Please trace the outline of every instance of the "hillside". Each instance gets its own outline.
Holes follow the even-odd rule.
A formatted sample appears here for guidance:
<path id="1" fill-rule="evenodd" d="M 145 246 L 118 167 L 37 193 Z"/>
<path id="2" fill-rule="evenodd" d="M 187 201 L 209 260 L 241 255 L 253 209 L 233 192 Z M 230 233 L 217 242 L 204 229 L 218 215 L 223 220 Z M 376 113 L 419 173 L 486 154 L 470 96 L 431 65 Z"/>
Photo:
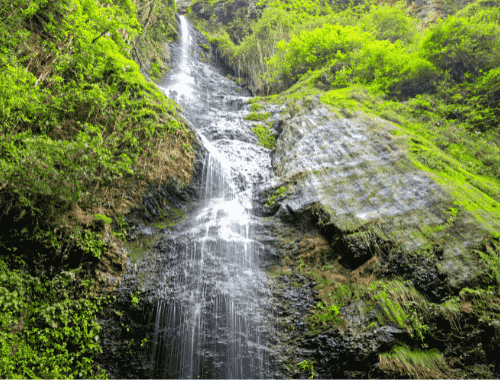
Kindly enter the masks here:
<path id="1" fill-rule="evenodd" d="M 152 186 L 167 182 L 180 187 L 189 182 L 194 170 L 196 140 L 177 104 L 167 98 L 141 74 L 141 70 L 153 79 L 163 78 L 170 65 L 165 49 L 166 42 L 176 38 L 175 1 L 21 0 L 9 1 L 1 0 L 0 5 L 0 117 L 2 121 L 0 129 L 0 296 L 1 319 L 0 340 L 0 378 L 73 378 L 106 376 L 93 365 L 92 355 L 100 350 L 96 314 L 106 301 L 105 294 L 96 292 L 116 288 L 116 281 L 108 283 L 107 278 L 120 278 L 128 253 L 120 246 L 126 233 L 123 214 L 140 205 L 144 191 Z"/>

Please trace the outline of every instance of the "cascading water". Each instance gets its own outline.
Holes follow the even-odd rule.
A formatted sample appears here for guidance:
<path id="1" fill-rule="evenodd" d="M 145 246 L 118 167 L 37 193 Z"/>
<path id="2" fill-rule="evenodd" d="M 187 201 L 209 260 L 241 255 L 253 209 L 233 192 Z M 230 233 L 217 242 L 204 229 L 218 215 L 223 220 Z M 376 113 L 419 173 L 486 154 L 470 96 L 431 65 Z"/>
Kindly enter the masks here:
<path id="1" fill-rule="evenodd" d="M 272 175 L 269 151 L 254 144 L 257 140 L 243 120 L 243 115 L 239 110 L 248 98 L 237 92 L 238 87 L 201 60 L 199 48 L 194 41 L 193 32 L 184 17 L 180 16 L 180 43 L 174 49 L 174 67 L 159 87 L 182 106 L 189 120 L 198 132 L 209 154 L 204 165 L 205 201 L 198 213 L 184 224 L 182 231 L 172 236 L 165 236 L 157 246 L 163 262 L 163 278 L 158 285 L 158 306 L 152 319 L 156 322 L 151 360 L 153 376 L 158 378 L 268 378 L 271 364 L 268 343 L 274 328 L 270 315 L 269 287 L 261 266 L 268 252 L 266 247 L 253 239 L 254 227 L 258 222 L 251 212 L 252 186 L 270 179 Z"/>

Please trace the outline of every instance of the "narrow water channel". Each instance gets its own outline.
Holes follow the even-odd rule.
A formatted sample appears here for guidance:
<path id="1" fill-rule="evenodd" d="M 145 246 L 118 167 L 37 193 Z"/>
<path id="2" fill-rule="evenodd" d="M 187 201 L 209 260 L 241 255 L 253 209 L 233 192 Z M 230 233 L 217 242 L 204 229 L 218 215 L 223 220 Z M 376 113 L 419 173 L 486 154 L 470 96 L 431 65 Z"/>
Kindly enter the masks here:
<path id="1" fill-rule="evenodd" d="M 173 68 L 159 86 L 166 95 L 177 101 L 200 136 L 209 154 L 204 165 L 204 202 L 194 216 L 183 224 L 182 232 L 162 238 L 158 246 L 164 258 L 163 277 L 158 284 L 158 306 L 150 319 L 156 323 L 151 360 L 154 378 L 265 378 L 273 366 L 268 343 L 275 327 L 272 318 L 268 279 L 262 268 L 269 250 L 255 239 L 255 231 L 259 224 L 258 218 L 252 215 L 251 197 L 254 187 L 272 178 L 269 150 L 257 145 L 257 138 L 251 131 L 251 125 L 243 120 L 245 114 L 244 105 L 250 94 L 222 75 L 213 67 L 203 62 L 196 39 L 199 34 L 180 16 L 180 42 L 172 46 Z"/>

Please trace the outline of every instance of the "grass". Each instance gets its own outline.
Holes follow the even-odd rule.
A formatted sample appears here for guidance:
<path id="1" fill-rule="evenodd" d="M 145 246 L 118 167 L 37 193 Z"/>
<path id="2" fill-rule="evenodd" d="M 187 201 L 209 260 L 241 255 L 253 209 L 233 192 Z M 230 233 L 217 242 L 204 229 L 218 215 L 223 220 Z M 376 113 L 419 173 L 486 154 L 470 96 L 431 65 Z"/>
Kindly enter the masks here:
<path id="1" fill-rule="evenodd" d="M 411 281 L 404 281 L 396 279 L 388 280 L 381 280 L 367 279 L 363 282 L 355 282 L 338 273 L 337 266 L 332 263 L 327 263 L 318 268 L 299 260 L 294 272 L 302 274 L 317 282 L 316 288 L 321 301 L 313 317 L 309 322 L 315 331 L 322 328 L 342 326 L 346 327 L 348 322 L 342 318 L 342 308 L 354 302 L 358 303 L 358 314 L 364 315 L 375 309 L 378 322 L 381 325 L 393 324 L 405 329 L 414 337 L 423 342 L 429 330 L 428 320 L 435 316 L 441 316 L 450 323 L 452 329 L 460 331 L 458 320 L 461 314 L 463 301 L 469 298 L 478 298 L 477 304 L 489 294 L 479 291 L 471 291 L 460 298 L 455 296 L 442 304 L 435 304 L 430 302 L 416 290 Z M 495 318 L 494 309 L 490 309 L 489 314 L 491 318 Z M 358 332 L 366 331 L 369 327 L 362 326 Z M 289 271 L 290 260 L 284 260 L 288 262 L 285 270 Z M 338 314 L 333 315 L 330 311 L 339 310 Z M 292 286 L 300 287 L 299 283 Z M 275 270 L 280 273 L 280 268 Z"/>
<path id="2" fill-rule="evenodd" d="M 381 369 L 393 371 L 405 376 L 416 379 L 423 378 L 431 378 L 435 379 L 442 378 L 448 378 L 453 373 L 440 352 L 436 350 L 432 350 L 425 352 L 418 350 L 412 350 L 406 346 L 398 346 L 393 349 L 392 353 L 389 353 L 380 355 L 380 365 Z"/>

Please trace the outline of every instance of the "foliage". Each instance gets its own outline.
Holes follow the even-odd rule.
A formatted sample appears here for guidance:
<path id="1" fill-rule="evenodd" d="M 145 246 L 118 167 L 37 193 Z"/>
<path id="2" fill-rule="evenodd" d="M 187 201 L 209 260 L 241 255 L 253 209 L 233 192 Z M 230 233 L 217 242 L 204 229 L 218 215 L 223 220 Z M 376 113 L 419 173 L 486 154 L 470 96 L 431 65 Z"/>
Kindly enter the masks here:
<path id="1" fill-rule="evenodd" d="M 327 63 L 333 65 L 346 60 L 346 52 L 360 48 L 365 40 L 371 38 L 371 34 L 362 33 L 359 27 L 326 24 L 322 27 L 309 31 L 302 32 L 299 37 L 295 35 L 291 35 L 289 42 L 281 41 L 276 45 L 281 52 L 272 56 L 267 62 L 271 70 L 272 76 L 279 78 L 274 80 L 282 80 L 286 83 L 291 83 L 310 70 L 315 70 Z"/>
<path id="2" fill-rule="evenodd" d="M 435 349 L 424 352 L 420 350 L 411 350 L 408 346 L 396 346 L 391 353 L 383 354 L 380 355 L 380 364 L 382 369 L 395 371 L 406 376 L 413 378 L 442 378 L 453 377 L 449 367 L 446 362 L 441 353 Z"/>
<path id="3" fill-rule="evenodd" d="M 498 325 L 500 322 L 500 304 L 498 287 L 490 286 L 486 289 L 478 288 L 474 289 L 464 288 L 460 291 L 459 296 L 461 300 L 471 302 L 474 311 L 477 316 L 479 321 L 485 323 Z"/>
<path id="4" fill-rule="evenodd" d="M 417 25 L 419 20 L 407 14 L 406 3 L 399 1 L 393 4 L 384 3 L 372 7 L 369 12 L 362 16 L 359 21 L 359 24 L 365 31 L 373 33 L 377 40 L 389 40 L 392 44 L 399 40 L 407 44 L 412 44 L 418 35 Z"/>
<path id="5" fill-rule="evenodd" d="M 287 188 L 283 186 L 283 187 L 278 188 L 274 194 L 268 198 L 268 201 L 266 202 L 266 206 L 270 206 L 274 204 L 275 204 L 277 198 L 282 196 L 286 193 L 288 189 Z"/>
<path id="6" fill-rule="evenodd" d="M 167 43 L 174 41 L 178 38 L 176 21 L 175 16 L 177 12 L 175 1 L 155 0 L 136 0 L 137 6 L 137 18 L 142 28 L 141 34 L 137 37 L 131 53 L 134 60 L 140 64 L 141 70 L 147 74 L 153 81 L 158 82 L 167 74 L 170 68 L 167 58 L 168 52 L 168 48 Z"/>
<path id="7" fill-rule="evenodd" d="M 261 104 L 257 103 L 253 103 L 250 108 L 249 110 L 252 112 L 256 112 L 261 110 L 264 107 Z"/>
<path id="8" fill-rule="evenodd" d="M 2 251 L 19 250 L 30 242 L 32 246 L 28 255 L 43 255 L 49 252 L 54 257 L 70 251 L 76 245 L 68 239 L 75 221 L 61 222 L 61 216 L 76 204 L 86 212 L 105 203 L 110 206 L 118 202 L 112 194 L 116 194 L 111 185 L 121 181 L 135 181 L 137 193 L 150 182 L 171 178 L 180 183 L 189 179 L 194 157 L 190 144 L 192 136 L 175 110 L 179 107 L 142 76 L 136 63 L 129 59 L 129 50 L 132 42 L 140 31 L 134 4 L 130 1 L 64 0 L 58 2 L 17 0 L 0 8 L 7 21 L 0 26 L 0 116 L 0 198 L 1 222 L 7 226 L 1 232 L 0 247 Z M 89 257 L 99 257 L 99 243 L 83 244 L 90 241 L 84 233 L 77 249 L 93 254 Z M 165 159 L 170 151 L 177 152 L 178 160 Z"/>
<path id="9" fill-rule="evenodd" d="M 450 75 L 445 76 L 445 81 L 442 82 L 438 88 L 438 92 L 441 98 L 445 102 L 439 113 L 448 119 L 456 120 L 462 123 L 473 132 L 479 134 L 493 129 L 500 124 L 500 66 L 487 72 L 477 78 L 473 78 L 468 73 L 464 74 L 464 82 L 459 84 L 453 83 Z"/>
<path id="10" fill-rule="evenodd" d="M 428 332 L 429 328 L 424 321 L 424 317 L 429 308 L 429 303 L 424 296 L 418 293 L 411 282 L 404 282 L 393 280 L 389 282 L 377 281 L 372 282 L 369 287 L 369 294 L 374 303 L 380 307 L 383 312 L 376 315 L 382 325 L 388 319 L 400 327 L 404 327 L 409 331 L 412 336 L 417 336 L 422 342 L 424 339 L 424 335 Z"/>
<path id="11" fill-rule="evenodd" d="M 325 307 L 322 302 L 318 302 L 317 306 L 317 310 L 315 312 L 308 320 L 313 326 L 321 326 L 331 324 L 335 321 L 336 317 L 340 314 L 339 308 L 335 304 L 331 304 L 328 308 Z"/>
<path id="12" fill-rule="evenodd" d="M 113 222 L 112 221 L 111 218 L 107 217 L 106 215 L 96 214 L 92 216 L 97 220 L 99 220 L 103 222 L 104 224 L 109 225 Z"/>
<path id="13" fill-rule="evenodd" d="M 311 374 L 309 378 L 307 379 L 311 379 L 314 378 L 315 373 L 313 365 L 316 362 L 314 361 L 303 360 L 303 361 L 297 364 L 297 367 L 302 371 L 308 371 L 309 369 L 311 370 Z"/>
<path id="14" fill-rule="evenodd" d="M 437 24 L 425 31 L 418 47 L 418 52 L 421 57 L 429 61 L 444 72 L 450 70 L 453 78 L 456 82 L 460 83 L 465 79 L 464 75 L 466 71 L 474 77 L 480 75 L 481 71 L 488 71 L 500 65 L 500 53 L 497 48 L 500 43 L 500 27 L 497 21 L 500 17 L 500 10 L 496 8 L 486 9 L 468 18 L 452 16 L 443 21 L 439 19 Z"/>
<path id="15" fill-rule="evenodd" d="M 137 306 L 140 301 L 140 297 L 138 296 L 139 292 L 137 290 L 136 293 L 130 293 L 131 301 L 133 307 L 137 307 Z"/>
<path id="16" fill-rule="evenodd" d="M 252 130 L 257 136 L 259 140 L 260 145 L 263 146 L 268 149 L 273 149 L 276 143 L 276 138 L 270 134 L 270 128 L 268 127 L 263 126 L 259 124 L 256 124 L 252 129 Z"/>
<path id="17" fill-rule="evenodd" d="M 264 121 L 268 119 L 268 118 L 272 116 L 272 114 L 268 112 L 262 113 L 250 112 L 246 117 L 245 115 L 244 120 L 257 121 Z"/>
<path id="18" fill-rule="evenodd" d="M 128 223 L 125 222 L 123 216 L 122 215 L 114 217 L 113 225 L 114 229 L 113 233 L 118 239 L 123 240 L 126 238 L 128 231 L 128 227 L 129 229 Z"/>
<path id="19" fill-rule="evenodd" d="M 86 254 L 99 259 L 102 251 L 107 250 L 107 246 L 105 242 L 101 240 L 101 235 L 94 233 L 87 229 L 83 230 L 75 229 L 73 234 L 70 237 L 76 241 L 76 246 Z"/>
<path id="20" fill-rule="evenodd" d="M 64 272 L 50 280 L 36 278 L 17 270 L 9 270 L 6 264 L 0 260 L 0 322 L 0 377 L 5 378 L 106 378 L 104 371 L 97 369 L 93 363 L 92 355 L 101 350 L 98 335 L 100 327 L 95 318 L 96 313 L 102 309 L 104 298 L 79 298 L 79 294 L 90 291 L 91 281 L 76 278 L 78 271 Z M 14 334 L 10 333 L 13 324 L 25 326 Z"/>
<path id="21" fill-rule="evenodd" d="M 309 14 L 310 15 L 317 15 L 321 13 L 331 13 L 332 11 L 328 2 L 323 0 L 287 0 L 283 1 L 275 0 L 260 0 L 257 4 L 257 6 L 267 6 L 267 8 L 275 10 L 279 9 L 287 12 L 288 13 L 293 13 L 301 15 Z"/>

